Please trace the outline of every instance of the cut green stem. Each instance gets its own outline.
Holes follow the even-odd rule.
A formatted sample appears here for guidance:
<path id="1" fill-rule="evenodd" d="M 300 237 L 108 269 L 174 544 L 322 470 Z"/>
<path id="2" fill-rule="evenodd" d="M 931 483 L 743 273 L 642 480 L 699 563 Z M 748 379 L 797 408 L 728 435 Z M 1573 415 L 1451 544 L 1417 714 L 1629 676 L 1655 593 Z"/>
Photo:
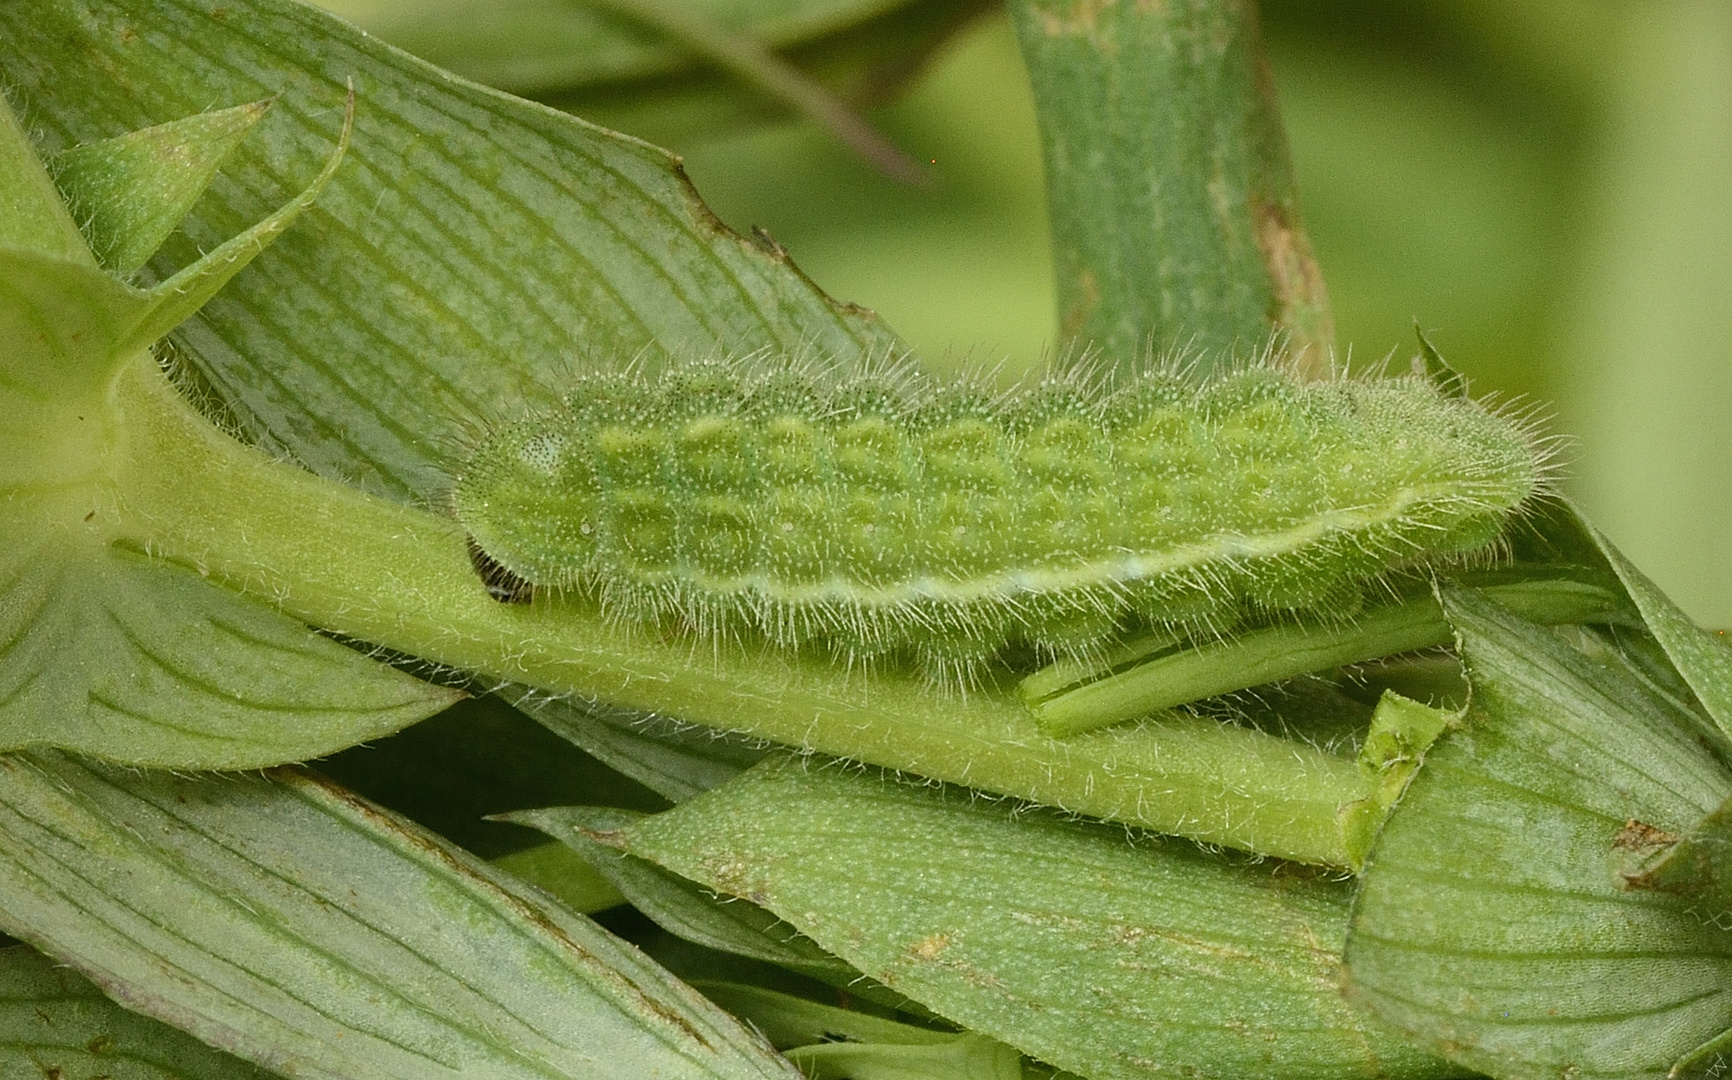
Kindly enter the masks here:
<path id="1" fill-rule="evenodd" d="M 1274 626 L 1160 655 L 1173 641 L 1153 635 L 1091 667 L 1072 662 L 1047 668 L 1028 677 L 1019 689 L 1043 732 L 1056 736 L 1069 736 L 1145 716 L 1186 703 L 1324 669 L 1451 643 L 1452 631 L 1437 600 L 1428 593 L 1366 613 L 1350 623 L 1323 626 L 1296 624 Z M 1543 623 L 1607 622 L 1622 617 L 1626 606 L 1612 588 L 1562 577 L 1484 585 L 1484 594 L 1530 620 Z"/>

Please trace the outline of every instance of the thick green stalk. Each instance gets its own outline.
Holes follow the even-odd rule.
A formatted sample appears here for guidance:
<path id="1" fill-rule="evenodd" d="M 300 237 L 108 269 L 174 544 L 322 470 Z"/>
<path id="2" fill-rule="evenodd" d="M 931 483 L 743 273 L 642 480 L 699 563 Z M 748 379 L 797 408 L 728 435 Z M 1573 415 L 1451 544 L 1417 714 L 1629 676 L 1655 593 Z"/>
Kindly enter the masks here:
<path id="1" fill-rule="evenodd" d="M 147 358 L 129 367 L 115 387 L 124 443 L 114 470 L 119 518 L 113 530 L 116 542 L 144 547 L 277 605 L 309 623 L 483 676 L 591 697 L 1199 840 L 1314 863 L 1348 866 L 1355 843 L 1381 814 L 1354 762 L 1286 740 L 1189 716 L 1062 741 L 1040 733 L 1031 715 L 1009 693 L 985 692 L 948 698 L 907 677 L 853 674 L 823 658 L 701 644 L 620 626 L 578 599 L 516 606 L 492 601 L 468 562 L 463 534 L 453 521 L 344 488 L 268 459 L 224 436 L 190 409 Z"/>
<path id="2" fill-rule="evenodd" d="M 1099 347 L 1109 356 L 1135 361 L 1149 346 L 1161 353 L 1192 346 L 1212 361 L 1228 350 L 1258 349 L 1276 330 L 1289 334 L 1291 351 L 1312 371 L 1327 370 L 1333 333 L 1325 289 L 1300 219 L 1296 188 L 1252 0 L 1014 0 L 1011 6 L 1030 72 L 1044 145 L 1062 333 L 1079 344 Z"/>

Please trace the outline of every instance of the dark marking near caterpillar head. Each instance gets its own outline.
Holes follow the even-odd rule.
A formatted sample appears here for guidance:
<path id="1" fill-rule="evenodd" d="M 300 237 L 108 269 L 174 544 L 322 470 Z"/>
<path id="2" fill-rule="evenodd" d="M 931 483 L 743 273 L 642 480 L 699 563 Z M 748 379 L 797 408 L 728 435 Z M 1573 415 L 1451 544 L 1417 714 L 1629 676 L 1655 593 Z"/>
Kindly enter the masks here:
<path id="1" fill-rule="evenodd" d="M 529 603 L 533 596 L 534 586 L 493 559 L 472 538 L 468 538 L 466 544 L 471 563 L 492 599 L 501 603 L 518 604 Z"/>

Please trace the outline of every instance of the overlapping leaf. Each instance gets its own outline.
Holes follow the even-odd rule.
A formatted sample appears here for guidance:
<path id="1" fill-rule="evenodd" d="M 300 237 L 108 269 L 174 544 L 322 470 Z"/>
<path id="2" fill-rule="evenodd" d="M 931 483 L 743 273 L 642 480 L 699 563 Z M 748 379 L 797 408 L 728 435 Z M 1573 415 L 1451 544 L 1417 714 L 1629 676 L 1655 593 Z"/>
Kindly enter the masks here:
<path id="1" fill-rule="evenodd" d="M 1679 834 L 1732 793 L 1732 776 L 1696 736 L 1696 722 L 1675 703 L 1616 666 L 1596 663 L 1555 636 L 1463 591 L 1445 596 L 1474 687 L 1468 723 L 1434 748 L 1372 851 L 1358 896 L 1346 955 L 1352 998 L 1458 1062 L 1506 1080 L 1663 1077 L 1678 1059 L 1732 1025 L 1732 937 L 1683 897 L 1631 887 L 1618 871 L 1623 848 L 1649 831 Z"/>
<path id="2" fill-rule="evenodd" d="M 897 783 L 878 774 L 817 767 L 786 758 L 769 761 L 726 785 L 613 834 L 623 848 L 720 891 L 761 904 L 861 970 L 943 1015 L 1049 1063 L 1098 1080 L 1128 1080 L 1179 1068 L 1197 1077 L 1334 1077 L 1445 1074 L 1450 1066 L 1425 1055 L 1347 1006 L 1335 987 L 1348 898 L 1345 886 L 1308 875 L 1249 870 L 1176 843 L 1153 849 L 1130 843 L 1124 833 Z"/>
<path id="3" fill-rule="evenodd" d="M 798 1073 L 727 1016 L 595 925 L 509 883 L 511 879 L 325 782 L 294 771 L 267 777 L 186 778 L 109 772 L 54 753 L 0 758 L 0 925 L 82 971 L 123 1002 L 283 1074 L 333 1080 L 430 1080 L 463 1077 L 612 1080 L 633 1074 L 705 1080 L 798 1080 Z"/>
<path id="4" fill-rule="evenodd" d="M 181 1031 L 118 1006 L 79 974 L 56 964 L 26 945 L 0 949 L 0 1076 L 56 1080 L 267 1080 L 269 1074 L 248 1063 L 203 1044 Z"/>

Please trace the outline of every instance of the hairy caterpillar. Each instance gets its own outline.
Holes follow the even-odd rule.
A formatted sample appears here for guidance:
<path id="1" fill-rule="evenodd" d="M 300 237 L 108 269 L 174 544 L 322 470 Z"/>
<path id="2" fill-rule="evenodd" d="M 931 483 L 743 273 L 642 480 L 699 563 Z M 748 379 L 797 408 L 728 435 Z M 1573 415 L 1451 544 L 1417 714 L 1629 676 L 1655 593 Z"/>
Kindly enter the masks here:
<path id="1" fill-rule="evenodd" d="M 658 377 L 622 370 L 581 377 L 559 409 L 505 426 L 480 442 L 453 488 L 455 511 L 471 537 L 474 561 L 497 599 L 526 599 L 532 587 L 577 590 L 598 597 L 605 611 L 637 623 L 668 622 L 706 636 L 757 633 L 782 646 L 822 643 L 852 659 L 909 650 L 932 677 L 954 683 L 1013 640 L 1054 654 L 1087 653 L 1129 618 L 1192 628 L 1225 625 L 1246 608 L 1350 616 L 1366 583 L 1395 568 L 1472 553 L 1494 542 L 1504 521 L 1543 485 L 1545 452 L 1527 426 L 1416 377 L 1307 383 L 1263 365 L 1197 385 L 1161 368 L 1113 382 L 1073 372 L 1006 393 L 966 380 L 946 384 L 895 365 L 851 374 L 781 357 L 679 364 Z"/>

